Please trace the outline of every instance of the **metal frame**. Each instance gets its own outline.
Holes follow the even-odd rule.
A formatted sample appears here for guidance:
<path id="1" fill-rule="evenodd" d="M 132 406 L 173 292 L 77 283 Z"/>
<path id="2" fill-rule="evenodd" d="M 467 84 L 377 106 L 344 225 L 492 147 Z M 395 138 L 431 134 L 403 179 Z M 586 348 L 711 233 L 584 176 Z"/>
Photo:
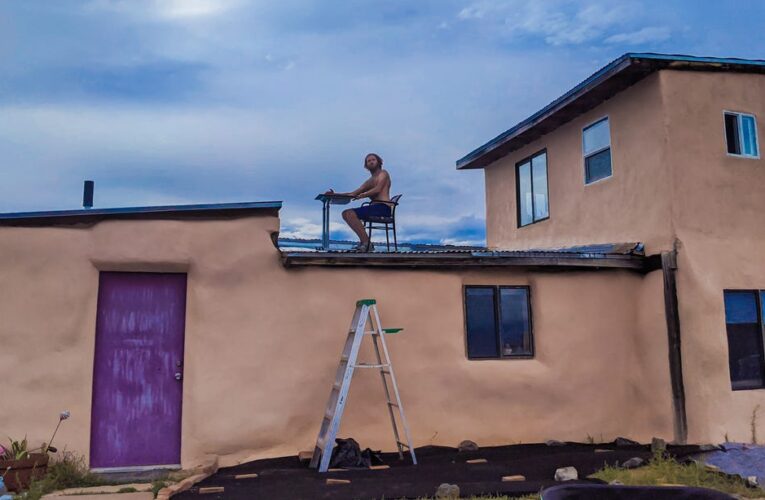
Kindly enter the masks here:
<path id="1" fill-rule="evenodd" d="M 467 359 L 473 361 L 496 360 L 523 359 L 533 359 L 535 356 L 535 348 L 532 309 L 531 289 L 530 285 L 463 285 L 463 316 L 465 332 L 465 354 Z M 495 319 L 494 331 L 499 357 L 472 357 L 469 355 L 468 340 L 468 331 L 467 310 L 466 301 L 468 288 L 481 288 L 493 290 L 493 295 Z M 501 334 L 500 330 L 501 318 L 501 309 L 498 297 L 501 289 L 525 289 L 527 293 L 528 322 L 530 339 L 530 353 L 519 354 L 515 355 L 503 355 L 500 342 Z"/>
<path id="2" fill-rule="evenodd" d="M 515 167 L 516 185 L 516 204 L 517 226 L 519 228 L 528 226 L 550 219 L 551 214 L 550 207 L 549 184 L 549 174 L 547 154 L 547 147 L 536 153 L 527 157 L 516 163 Z M 547 187 L 547 217 L 538 219 L 534 219 L 534 209 L 535 205 L 534 198 L 534 190 L 533 159 L 541 155 L 545 155 L 545 175 Z M 530 175 L 532 198 L 532 222 L 525 224 L 521 224 L 521 201 L 520 190 L 519 167 L 527 161 L 530 166 Z"/>
<path id="3" fill-rule="evenodd" d="M 609 115 L 606 115 L 590 123 L 582 128 L 582 140 L 581 138 L 582 151 L 584 183 L 585 186 L 592 185 L 605 180 L 612 178 L 614 174 L 614 163 L 611 134 L 610 129 L 610 119 Z M 611 150 L 610 159 L 611 159 L 610 164 L 611 173 L 607 176 L 590 182 L 587 181 L 587 158 L 591 157 L 600 153 L 608 149 Z M 609 137 L 608 146 L 599 149 L 590 153 L 586 154 L 585 151 L 584 135 L 587 130 L 604 121 L 608 121 L 608 131 Z"/>
<path id="4" fill-rule="evenodd" d="M 760 337 L 762 350 L 761 352 L 763 364 L 763 385 L 756 386 L 733 388 L 733 380 L 729 371 L 729 377 L 731 384 L 731 391 L 754 390 L 765 389 L 765 326 L 762 315 L 763 309 L 762 294 L 765 293 L 765 290 L 753 289 L 723 289 L 723 300 L 725 300 L 725 292 L 746 292 L 755 294 L 755 298 L 757 313 L 757 320 L 760 330 Z M 727 335 L 727 317 L 725 322 L 726 330 L 726 337 Z M 726 342 L 726 343 L 730 351 L 730 345 Z"/>
<path id="5" fill-rule="evenodd" d="M 393 196 L 389 202 L 377 201 L 373 203 L 382 203 L 391 205 L 391 211 L 390 222 L 375 220 L 364 221 L 370 243 L 373 229 L 381 229 L 386 231 L 386 248 L 389 253 L 390 251 L 390 241 L 389 232 L 393 230 L 394 246 L 394 251 L 398 251 L 397 244 L 397 239 L 395 219 L 395 214 L 399 201 L 402 196 L 401 194 Z M 374 202 L 365 202 L 360 206 L 369 206 Z"/>
<path id="6" fill-rule="evenodd" d="M 757 124 L 757 119 L 756 115 L 752 113 L 728 110 L 723 109 L 723 137 L 725 138 L 726 154 L 728 156 L 736 158 L 742 158 L 756 160 L 761 158 L 760 153 L 759 134 Z M 725 115 L 732 115 L 737 116 L 737 127 L 740 141 L 743 139 L 743 133 L 742 120 L 738 117 L 743 116 L 747 116 L 752 118 L 754 122 L 754 128 L 755 146 L 757 150 L 757 155 L 753 155 L 737 154 L 728 152 L 727 135 L 727 130 L 725 122 Z M 743 143 L 741 149 L 743 152 Z"/>

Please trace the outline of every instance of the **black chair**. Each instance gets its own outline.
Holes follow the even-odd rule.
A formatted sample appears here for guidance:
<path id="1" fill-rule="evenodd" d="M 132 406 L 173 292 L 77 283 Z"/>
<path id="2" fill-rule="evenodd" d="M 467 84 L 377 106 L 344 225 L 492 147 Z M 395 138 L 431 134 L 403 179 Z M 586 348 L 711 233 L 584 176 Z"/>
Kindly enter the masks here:
<path id="1" fill-rule="evenodd" d="M 374 229 L 383 229 L 386 233 L 386 247 L 388 252 L 390 252 L 390 242 L 389 231 L 393 230 L 394 250 L 397 251 L 397 241 L 395 217 L 396 208 L 402 195 L 399 194 L 391 198 L 390 202 L 373 202 L 375 203 L 385 203 L 391 206 L 391 213 L 390 217 L 370 216 L 364 220 L 370 241 L 371 243 L 372 231 Z M 370 205 L 372 202 L 366 202 L 361 205 L 363 206 Z"/>

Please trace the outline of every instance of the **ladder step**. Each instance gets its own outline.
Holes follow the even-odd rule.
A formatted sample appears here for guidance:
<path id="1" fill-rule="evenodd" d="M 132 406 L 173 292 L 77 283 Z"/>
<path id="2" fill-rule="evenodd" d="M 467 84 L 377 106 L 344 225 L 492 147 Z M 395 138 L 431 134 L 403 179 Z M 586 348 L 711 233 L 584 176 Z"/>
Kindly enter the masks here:
<path id="1" fill-rule="evenodd" d="M 393 402 L 389 401 L 386 403 L 390 406 L 397 407 L 398 409 L 399 405 Z"/>
<path id="2" fill-rule="evenodd" d="M 363 363 L 359 363 L 353 366 L 356 368 L 386 368 L 390 367 L 390 364 L 377 364 Z"/>
<path id="3" fill-rule="evenodd" d="M 397 440 L 397 444 L 408 449 L 410 449 L 410 446 L 408 444 L 398 441 Z"/>
<path id="4" fill-rule="evenodd" d="M 388 370 L 381 370 L 381 373 L 385 374 L 390 375 L 392 372 Z"/>

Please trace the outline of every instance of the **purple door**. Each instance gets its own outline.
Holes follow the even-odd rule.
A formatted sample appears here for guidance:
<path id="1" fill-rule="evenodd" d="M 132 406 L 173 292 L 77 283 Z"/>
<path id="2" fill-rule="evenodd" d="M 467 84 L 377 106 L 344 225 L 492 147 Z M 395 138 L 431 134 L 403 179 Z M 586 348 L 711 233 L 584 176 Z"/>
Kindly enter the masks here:
<path id="1" fill-rule="evenodd" d="M 186 292 L 186 274 L 101 272 L 99 282 L 94 371 L 90 463 L 91 468 L 127 467 L 180 464 L 182 382 Z"/>

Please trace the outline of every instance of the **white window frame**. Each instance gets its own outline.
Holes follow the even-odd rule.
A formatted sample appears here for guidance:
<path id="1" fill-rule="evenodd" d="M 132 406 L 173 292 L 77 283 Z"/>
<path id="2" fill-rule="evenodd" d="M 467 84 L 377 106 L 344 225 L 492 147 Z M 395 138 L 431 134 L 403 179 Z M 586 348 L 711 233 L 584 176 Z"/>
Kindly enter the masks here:
<path id="1" fill-rule="evenodd" d="M 581 136 L 582 158 L 582 168 L 584 184 L 586 186 L 593 185 L 612 178 L 614 173 L 614 160 L 612 144 L 612 139 L 610 129 L 610 115 L 604 115 L 582 127 Z M 588 183 L 587 180 L 587 174 L 586 159 L 607 149 L 611 149 L 611 173 L 610 175 Z M 589 128 L 601 122 L 608 120 L 609 142 L 608 147 L 604 147 L 588 154 L 585 154 L 584 132 Z"/>
<path id="2" fill-rule="evenodd" d="M 726 155 L 731 157 L 757 160 L 760 159 L 760 151 L 761 149 L 759 141 L 759 134 L 757 126 L 757 117 L 752 113 L 728 110 L 723 110 L 723 135 L 725 143 L 725 149 Z M 725 120 L 725 115 L 727 114 L 734 115 L 738 117 L 744 116 L 751 117 L 754 122 L 754 133 L 755 143 L 757 150 L 757 155 L 736 154 L 728 152 L 727 135 Z M 743 139 L 743 128 L 742 123 L 744 122 L 739 118 L 737 118 L 737 125 L 740 142 Z M 741 144 L 741 149 L 743 152 L 743 144 Z"/>

